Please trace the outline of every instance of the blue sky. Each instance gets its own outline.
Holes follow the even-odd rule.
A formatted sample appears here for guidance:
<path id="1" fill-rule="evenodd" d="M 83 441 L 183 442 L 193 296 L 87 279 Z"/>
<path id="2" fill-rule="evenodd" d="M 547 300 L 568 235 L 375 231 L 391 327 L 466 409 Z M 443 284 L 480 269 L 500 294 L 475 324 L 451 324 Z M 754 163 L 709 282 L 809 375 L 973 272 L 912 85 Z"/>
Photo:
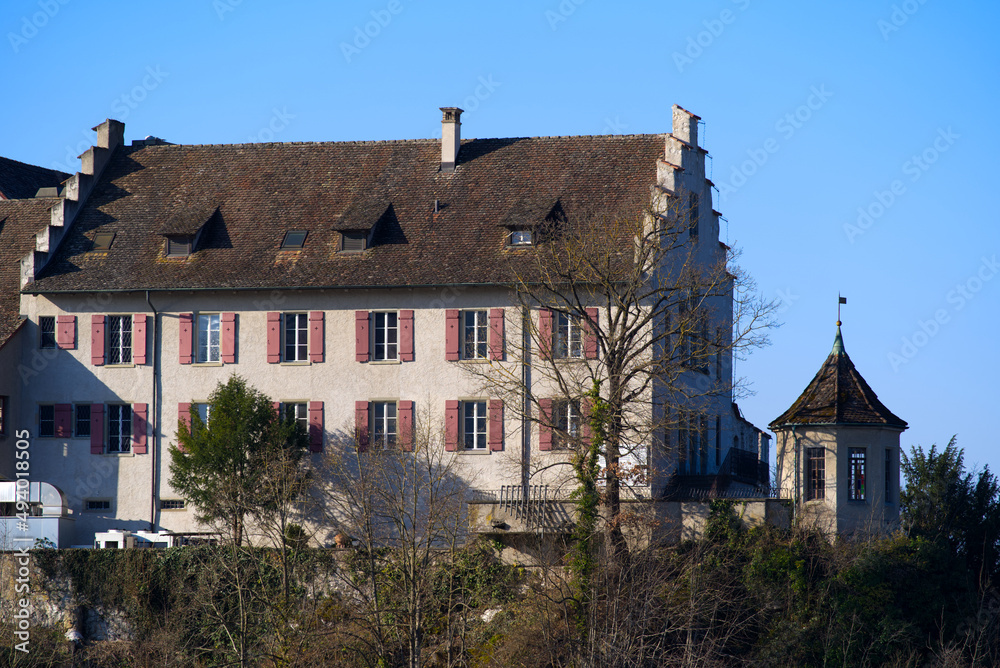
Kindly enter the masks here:
<path id="1" fill-rule="evenodd" d="M 772 346 L 755 352 L 737 368 L 757 393 L 740 401 L 746 417 L 763 427 L 791 404 L 819 368 L 833 342 L 838 291 L 849 298 L 843 313 L 845 345 L 855 364 L 888 407 L 911 424 L 902 445 L 945 443 L 955 433 L 969 464 L 1000 469 L 995 435 L 1000 313 L 1000 189 L 993 184 L 1000 141 L 995 112 L 1000 78 L 1000 5 L 983 1 L 946 4 L 943 0 L 847 0 L 835 3 L 766 3 L 761 0 L 674 1 L 615 3 L 599 0 L 458 3 L 427 0 L 369 0 L 346 3 L 195 0 L 149 3 L 70 0 L 6 0 L 0 10 L 0 57 L 5 83 L 0 115 L 0 155 L 71 172 L 94 135 L 86 130 L 110 116 L 126 122 L 126 141 L 154 134 L 174 143 L 363 140 L 430 137 L 439 132 L 440 106 L 462 106 L 464 137 L 488 137 L 669 132 L 673 102 L 703 117 L 702 144 L 711 152 L 716 208 L 724 214 L 723 240 L 743 248 L 742 262 L 766 297 L 780 300 L 783 326 L 772 333 Z"/>

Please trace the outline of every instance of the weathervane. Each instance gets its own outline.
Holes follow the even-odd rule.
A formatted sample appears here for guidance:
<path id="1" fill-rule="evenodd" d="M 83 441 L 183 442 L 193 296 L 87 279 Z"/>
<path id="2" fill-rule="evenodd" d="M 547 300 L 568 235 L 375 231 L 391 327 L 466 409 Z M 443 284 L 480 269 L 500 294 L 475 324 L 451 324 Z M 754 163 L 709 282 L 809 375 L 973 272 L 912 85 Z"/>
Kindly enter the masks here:
<path id="1" fill-rule="evenodd" d="M 837 324 L 838 328 L 842 324 L 841 319 L 841 305 L 846 304 L 847 302 L 847 298 L 840 295 L 838 291 L 838 317 Z"/>

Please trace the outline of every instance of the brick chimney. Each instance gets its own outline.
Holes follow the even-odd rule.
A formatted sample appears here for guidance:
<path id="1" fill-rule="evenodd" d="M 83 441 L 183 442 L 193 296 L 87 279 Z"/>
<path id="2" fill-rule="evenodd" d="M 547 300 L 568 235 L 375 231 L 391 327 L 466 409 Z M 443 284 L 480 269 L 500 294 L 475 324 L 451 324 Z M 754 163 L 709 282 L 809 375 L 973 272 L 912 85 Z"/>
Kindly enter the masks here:
<path id="1" fill-rule="evenodd" d="M 439 108 L 443 112 L 442 125 L 441 158 L 440 172 L 454 172 L 460 147 L 460 129 L 461 125 L 460 118 L 463 110 L 456 107 Z"/>

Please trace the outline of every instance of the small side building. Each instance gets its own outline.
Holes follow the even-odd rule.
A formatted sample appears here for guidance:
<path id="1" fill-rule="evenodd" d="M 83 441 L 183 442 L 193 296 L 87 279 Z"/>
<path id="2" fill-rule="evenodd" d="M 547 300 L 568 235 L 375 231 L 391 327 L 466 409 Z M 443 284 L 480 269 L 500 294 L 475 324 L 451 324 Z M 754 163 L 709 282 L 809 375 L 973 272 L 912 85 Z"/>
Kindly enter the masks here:
<path id="1" fill-rule="evenodd" d="M 769 425 L 776 436 L 777 483 L 782 497 L 792 499 L 797 522 L 814 525 L 829 535 L 847 535 L 867 531 L 884 532 L 898 522 L 900 435 L 908 424 L 887 408 L 857 370 L 846 352 L 838 320 L 833 349 L 811 382 L 791 407 Z"/>

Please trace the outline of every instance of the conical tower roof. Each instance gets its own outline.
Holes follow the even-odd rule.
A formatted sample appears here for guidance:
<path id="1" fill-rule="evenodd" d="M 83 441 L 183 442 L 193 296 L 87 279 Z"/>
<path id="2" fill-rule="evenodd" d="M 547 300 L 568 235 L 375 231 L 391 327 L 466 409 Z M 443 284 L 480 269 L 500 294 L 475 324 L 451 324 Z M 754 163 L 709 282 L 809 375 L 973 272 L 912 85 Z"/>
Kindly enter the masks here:
<path id="1" fill-rule="evenodd" d="M 772 430 L 786 426 L 799 425 L 830 425 L 883 426 L 902 430 L 907 428 L 907 423 L 893 413 L 880 402 L 876 394 L 856 369 L 845 350 L 839 321 L 832 351 L 808 386 L 790 408 L 768 425 Z"/>

